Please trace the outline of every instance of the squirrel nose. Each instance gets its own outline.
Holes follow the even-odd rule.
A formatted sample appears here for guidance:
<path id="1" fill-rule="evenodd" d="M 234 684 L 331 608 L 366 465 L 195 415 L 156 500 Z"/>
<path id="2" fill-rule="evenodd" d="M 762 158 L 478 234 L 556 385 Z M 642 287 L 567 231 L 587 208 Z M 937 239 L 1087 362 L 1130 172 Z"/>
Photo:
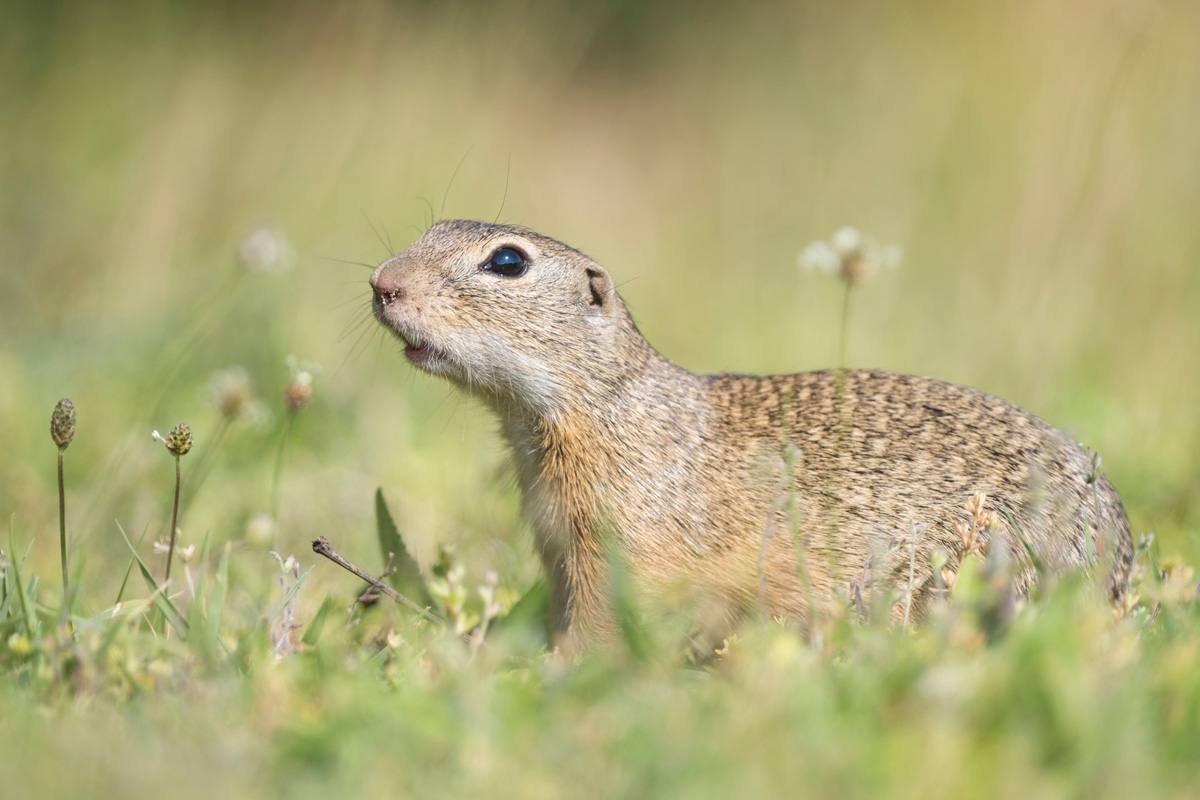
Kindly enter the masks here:
<path id="1" fill-rule="evenodd" d="M 370 284 L 376 297 L 385 304 L 390 303 L 403 297 L 405 293 L 402 284 L 400 267 L 394 259 L 390 259 L 377 266 L 370 279 Z"/>

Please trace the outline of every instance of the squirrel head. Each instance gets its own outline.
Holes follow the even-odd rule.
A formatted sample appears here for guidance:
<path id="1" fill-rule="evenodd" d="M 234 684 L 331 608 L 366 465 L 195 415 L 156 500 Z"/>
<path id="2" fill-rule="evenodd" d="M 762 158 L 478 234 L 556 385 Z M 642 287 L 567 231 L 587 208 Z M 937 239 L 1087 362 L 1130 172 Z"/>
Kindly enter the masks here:
<path id="1" fill-rule="evenodd" d="M 371 275 L 374 316 L 404 342 L 406 359 L 421 369 L 447 379 L 501 408 L 543 414 L 552 413 L 577 396 L 595 397 L 595 390 L 618 385 L 630 368 L 630 343 L 643 342 L 607 271 L 585 255 L 557 241 L 523 228 L 468 221 L 439 221 L 406 250 L 380 264 Z"/>

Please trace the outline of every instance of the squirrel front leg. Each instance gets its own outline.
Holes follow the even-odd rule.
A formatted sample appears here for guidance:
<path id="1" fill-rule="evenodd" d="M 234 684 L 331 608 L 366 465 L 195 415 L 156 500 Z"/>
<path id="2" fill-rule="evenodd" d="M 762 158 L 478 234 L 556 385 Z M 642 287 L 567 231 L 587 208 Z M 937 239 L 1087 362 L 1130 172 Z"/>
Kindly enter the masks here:
<path id="1" fill-rule="evenodd" d="M 549 588 L 549 623 L 550 643 L 560 660 L 569 662 L 595 644 L 612 638 L 618 629 L 613 609 L 608 565 L 604 555 L 593 548 L 581 547 L 577 541 L 563 547 L 543 548 L 542 557 Z"/>

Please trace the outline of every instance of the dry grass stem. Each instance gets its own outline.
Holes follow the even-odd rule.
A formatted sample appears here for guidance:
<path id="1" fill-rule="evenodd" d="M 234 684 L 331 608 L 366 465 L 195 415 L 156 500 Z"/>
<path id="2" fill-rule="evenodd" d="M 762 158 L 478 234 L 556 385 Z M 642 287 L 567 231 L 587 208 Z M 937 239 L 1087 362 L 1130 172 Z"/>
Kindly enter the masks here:
<path id="1" fill-rule="evenodd" d="M 377 578 L 346 559 L 335 551 L 326 537 L 322 536 L 312 541 L 312 548 L 314 552 L 327 558 L 371 585 L 371 588 L 382 592 L 399 604 L 407 607 L 431 621 L 443 625 L 447 624 L 445 620 L 396 591 L 391 587 L 382 582 L 382 577 Z"/>

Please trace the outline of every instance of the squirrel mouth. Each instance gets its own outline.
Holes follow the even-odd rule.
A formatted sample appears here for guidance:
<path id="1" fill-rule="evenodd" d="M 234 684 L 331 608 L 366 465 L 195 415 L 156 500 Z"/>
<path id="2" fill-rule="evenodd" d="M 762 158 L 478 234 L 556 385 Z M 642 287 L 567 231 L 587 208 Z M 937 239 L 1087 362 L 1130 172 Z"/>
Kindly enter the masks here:
<path id="1" fill-rule="evenodd" d="M 421 337 L 402 328 L 386 314 L 386 306 L 391 298 L 383 301 L 377 293 L 373 298 L 372 309 L 374 314 L 379 322 L 394 333 L 405 345 L 404 353 L 406 358 L 415 365 L 427 368 L 431 367 L 437 362 L 441 360 L 441 353 L 434 348 L 430 343 Z"/>
<path id="2" fill-rule="evenodd" d="M 426 365 L 431 361 L 435 359 L 437 355 L 436 351 L 427 343 L 418 344 L 406 341 L 406 345 L 404 353 L 406 358 L 412 363 L 416 365 Z"/>
<path id="3" fill-rule="evenodd" d="M 398 336 L 405 344 L 404 356 L 414 365 L 427 367 L 440 359 L 440 353 L 428 342 L 410 333 L 396 329 L 394 329 Z"/>

